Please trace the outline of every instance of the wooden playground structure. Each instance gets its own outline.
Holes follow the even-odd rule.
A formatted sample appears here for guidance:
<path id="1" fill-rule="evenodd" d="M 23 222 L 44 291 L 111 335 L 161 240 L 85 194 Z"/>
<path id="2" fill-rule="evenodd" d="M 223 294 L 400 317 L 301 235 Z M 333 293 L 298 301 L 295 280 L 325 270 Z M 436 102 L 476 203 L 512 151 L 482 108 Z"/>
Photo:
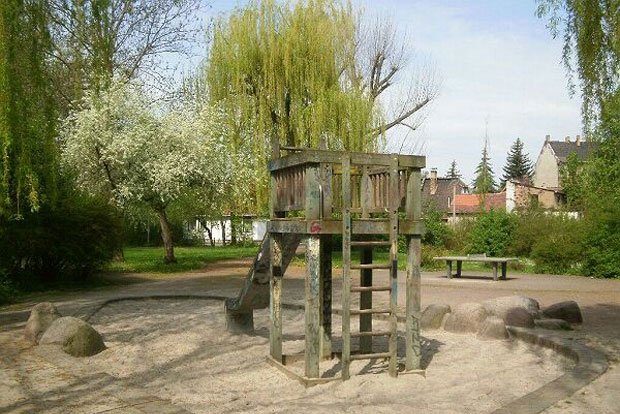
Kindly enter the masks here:
<path id="1" fill-rule="evenodd" d="M 267 228 L 268 234 L 250 271 L 244 287 L 237 298 L 226 301 L 227 327 L 230 331 L 247 332 L 253 329 L 253 309 L 270 307 L 270 362 L 291 376 L 309 385 L 336 379 L 348 380 L 351 361 L 361 359 L 385 359 L 389 361 L 389 374 L 397 377 L 400 366 L 397 355 L 397 305 L 398 235 L 405 235 L 407 249 L 405 321 L 405 371 L 420 370 L 421 347 L 420 342 L 420 256 L 423 227 L 421 223 L 421 170 L 425 165 L 425 157 L 419 156 L 352 152 L 283 147 L 276 150 L 277 155 L 269 164 L 271 179 L 270 218 Z M 299 355 L 284 355 L 282 351 L 282 280 L 287 266 L 301 241 L 306 248 L 305 301 L 305 351 Z M 342 235 L 342 354 L 336 355 L 332 350 L 332 241 L 334 235 Z M 319 361 L 335 357 L 341 357 L 341 377 L 320 378 Z M 373 262 L 373 248 L 389 247 L 389 261 L 384 263 Z M 299 357 L 305 361 L 305 373 L 302 377 L 292 372 L 286 365 Z M 373 270 L 389 271 L 389 284 L 373 285 Z M 373 330 L 373 315 L 387 317 L 390 327 L 386 330 Z M 373 353 L 373 337 L 388 337 L 388 349 Z M 373 294 L 389 294 L 389 307 L 373 307 Z M 351 294 L 360 294 L 360 309 L 352 309 Z M 360 263 L 352 263 L 351 249 L 360 249 Z M 359 330 L 351 330 L 351 316 L 359 317 Z M 351 340 L 354 336 L 359 338 L 359 350 L 351 350 Z M 352 284 L 353 271 L 359 271 L 359 286 Z M 288 151 L 288 155 L 279 158 L 280 151 Z"/>

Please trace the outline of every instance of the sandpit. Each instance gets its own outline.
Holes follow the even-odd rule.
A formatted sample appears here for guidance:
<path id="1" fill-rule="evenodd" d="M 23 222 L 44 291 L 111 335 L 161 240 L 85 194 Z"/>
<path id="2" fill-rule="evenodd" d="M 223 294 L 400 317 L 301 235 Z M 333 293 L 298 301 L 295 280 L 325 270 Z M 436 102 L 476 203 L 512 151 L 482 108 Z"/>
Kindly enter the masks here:
<path id="1" fill-rule="evenodd" d="M 268 351 L 268 314 L 267 310 L 255 312 L 256 335 L 233 335 L 225 332 L 223 304 L 219 301 L 203 300 L 138 300 L 108 304 L 89 320 L 97 330 L 103 334 L 108 349 L 95 356 L 76 360 L 76 371 L 105 372 L 151 394 L 166 399 L 194 413 L 228 413 L 232 412 L 279 413 L 306 411 L 315 413 L 364 412 L 380 413 L 396 411 L 434 413 L 487 413 L 555 379 L 571 368 L 571 362 L 549 350 L 530 347 L 518 341 L 480 341 L 474 335 L 453 334 L 442 331 L 423 331 L 423 362 L 426 368 L 426 377 L 411 374 L 390 378 L 382 362 L 357 361 L 351 368 L 351 380 L 305 388 L 265 362 Z M 304 311 L 284 310 L 283 316 L 285 354 L 303 350 Z M 334 336 L 339 336 L 340 320 L 334 317 Z M 326 376 L 334 363 L 328 361 Z"/>

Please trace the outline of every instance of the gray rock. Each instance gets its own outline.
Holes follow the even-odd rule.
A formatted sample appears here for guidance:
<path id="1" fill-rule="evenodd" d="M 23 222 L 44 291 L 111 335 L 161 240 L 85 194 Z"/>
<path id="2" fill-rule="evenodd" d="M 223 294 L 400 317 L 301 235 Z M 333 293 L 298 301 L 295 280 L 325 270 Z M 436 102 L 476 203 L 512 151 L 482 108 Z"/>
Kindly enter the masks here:
<path id="1" fill-rule="evenodd" d="M 583 319 L 581 311 L 579 305 L 574 301 L 566 301 L 551 305 L 543 310 L 543 315 L 549 318 L 556 319 L 561 319 L 566 321 L 570 323 L 582 323 Z"/>
<path id="2" fill-rule="evenodd" d="M 563 319 L 550 319 L 544 318 L 546 319 L 539 319 L 534 321 L 536 327 L 544 329 L 557 330 L 572 330 L 571 325 Z"/>
<path id="3" fill-rule="evenodd" d="M 64 352 L 76 357 L 91 356 L 96 354 L 104 350 L 105 346 L 101 336 L 92 326 L 80 319 L 72 317 L 62 317 L 55 320 L 43 335 L 40 340 L 40 344 L 51 344 L 60 345 Z"/>
<path id="4" fill-rule="evenodd" d="M 36 305 L 32 308 L 31 313 L 25 327 L 24 332 L 25 339 L 34 345 L 38 344 L 40 339 L 44 333 L 56 319 L 60 318 L 61 315 L 53 304 L 49 302 L 44 302 Z"/>
<path id="5" fill-rule="evenodd" d="M 426 329 L 438 329 L 440 328 L 445 315 L 451 311 L 450 306 L 446 305 L 432 304 L 427 306 L 422 313 L 420 322 L 421 328 Z"/>
<path id="6" fill-rule="evenodd" d="M 480 328 L 481 324 L 486 318 L 487 314 L 483 306 L 478 303 L 463 303 L 452 308 L 452 312 L 447 317 L 444 324 L 444 330 L 451 332 L 471 332 L 476 333 Z"/>
<path id="7" fill-rule="evenodd" d="M 505 324 L 503 320 L 495 316 L 490 316 L 485 319 L 480 328 L 477 334 L 478 337 L 482 339 L 489 339 L 500 340 L 509 338 L 509 334 L 506 328 Z"/>
<path id="8" fill-rule="evenodd" d="M 511 326 L 526 328 L 534 328 L 534 317 L 526 309 L 519 307 L 513 307 L 515 308 L 508 309 L 503 319 L 506 325 Z"/>
<path id="9" fill-rule="evenodd" d="M 532 316 L 536 316 L 538 313 L 540 308 L 539 304 L 535 299 L 519 295 L 515 295 L 513 296 L 505 296 L 492 299 L 482 302 L 483 305 L 488 314 L 493 315 L 505 320 L 506 314 L 511 308 L 522 308 L 528 311 Z"/>

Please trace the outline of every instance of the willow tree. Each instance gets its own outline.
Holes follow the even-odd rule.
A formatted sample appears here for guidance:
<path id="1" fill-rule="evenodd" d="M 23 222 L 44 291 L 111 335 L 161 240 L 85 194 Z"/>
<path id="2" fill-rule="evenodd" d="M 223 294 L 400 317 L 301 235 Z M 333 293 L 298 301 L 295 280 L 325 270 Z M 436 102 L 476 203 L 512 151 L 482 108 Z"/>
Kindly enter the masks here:
<path id="1" fill-rule="evenodd" d="M 252 3 L 216 20 L 212 32 L 212 40 L 202 80 L 210 102 L 226 110 L 232 133 L 229 141 L 232 153 L 245 145 L 251 148 L 255 181 L 242 183 L 246 189 L 241 200 L 232 200 L 231 211 L 246 212 L 265 210 L 267 198 L 267 174 L 265 164 L 270 155 L 270 144 L 273 139 L 286 146 L 317 147 L 322 143 L 325 148 L 364 151 L 376 151 L 382 146 L 385 131 L 404 122 L 433 98 L 430 87 L 419 95 L 417 100 L 407 101 L 411 108 L 396 112 L 396 118 L 388 118 L 379 98 L 398 80 L 396 74 L 404 68 L 396 59 L 394 40 L 389 31 L 376 31 L 384 35 L 374 43 L 367 39 L 374 48 L 363 48 L 361 43 L 359 14 L 348 4 L 335 0 L 315 0 L 283 2 L 266 0 Z"/>
<path id="2" fill-rule="evenodd" d="M 583 99 L 583 115 L 586 128 L 596 127 L 603 103 L 608 100 L 613 99 L 620 87 L 620 0 L 537 0 L 538 5 L 537 12 L 538 16 L 548 18 L 548 25 L 554 37 L 561 35 L 564 39 L 563 60 L 569 79 L 570 92 L 575 92 L 576 86 L 574 75 L 578 77 Z"/>
<path id="3" fill-rule="evenodd" d="M 0 216 L 9 217 L 19 217 L 24 213 L 37 210 L 46 203 L 52 203 L 56 196 L 57 166 L 57 153 L 54 140 L 56 115 L 45 61 L 45 57 L 50 48 L 49 38 L 47 28 L 45 2 L 41 0 L 3 0 L 0 4 Z"/>

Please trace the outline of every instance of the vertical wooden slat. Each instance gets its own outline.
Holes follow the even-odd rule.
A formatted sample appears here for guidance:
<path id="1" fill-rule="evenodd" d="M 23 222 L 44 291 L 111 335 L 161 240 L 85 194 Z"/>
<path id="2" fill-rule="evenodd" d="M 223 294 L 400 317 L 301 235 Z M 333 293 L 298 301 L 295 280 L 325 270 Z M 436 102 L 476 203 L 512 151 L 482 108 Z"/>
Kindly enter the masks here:
<path id="1" fill-rule="evenodd" d="M 329 219 L 332 217 L 333 199 L 332 179 L 333 175 L 333 169 L 331 164 L 325 163 L 321 165 L 321 175 L 322 197 L 322 203 L 321 207 L 322 211 L 322 219 Z"/>
<path id="2" fill-rule="evenodd" d="M 350 356 L 351 352 L 350 343 L 350 290 L 351 278 L 350 274 L 351 234 L 351 215 L 350 211 L 351 205 L 350 178 L 350 155 L 344 155 L 342 162 L 342 206 L 343 228 L 342 254 L 343 260 L 342 300 L 342 338 L 343 342 L 342 351 L 342 379 L 347 380 L 350 375 Z"/>
<path id="3" fill-rule="evenodd" d="M 304 181 L 299 183 L 305 188 L 304 193 L 304 207 L 306 220 L 316 220 L 320 218 L 321 214 L 321 185 L 319 164 L 306 167 L 304 175 Z"/>
<path id="4" fill-rule="evenodd" d="M 408 370 L 421 369 L 421 364 L 420 312 L 421 286 L 420 264 L 421 260 L 421 240 L 419 235 L 408 237 L 406 281 L 406 323 L 405 331 L 406 353 L 405 368 Z M 406 217 L 410 220 L 421 220 L 421 175 L 419 170 L 412 170 L 408 177 L 406 195 Z"/>
<path id="5" fill-rule="evenodd" d="M 371 200 L 372 194 L 371 181 L 369 175 L 369 170 L 368 166 L 363 166 L 362 171 L 361 186 L 361 218 L 369 218 L 370 216 L 369 211 L 371 207 Z"/>
<path id="6" fill-rule="evenodd" d="M 391 333 L 389 339 L 389 351 L 391 355 L 389 365 L 389 375 L 395 378 L 398 374 L 397 353 L 397 295 L 398 247 L 398 209 L 399 205 L 398 196 L 398 157 L 394 156 L 391 160 L 389 174 L 389 195 L 387 200 L 389 204 L 390 212 L 390 257 L 391 261 L 390 280 L 391 289 L 390 296 L 390 329 Z"/>

